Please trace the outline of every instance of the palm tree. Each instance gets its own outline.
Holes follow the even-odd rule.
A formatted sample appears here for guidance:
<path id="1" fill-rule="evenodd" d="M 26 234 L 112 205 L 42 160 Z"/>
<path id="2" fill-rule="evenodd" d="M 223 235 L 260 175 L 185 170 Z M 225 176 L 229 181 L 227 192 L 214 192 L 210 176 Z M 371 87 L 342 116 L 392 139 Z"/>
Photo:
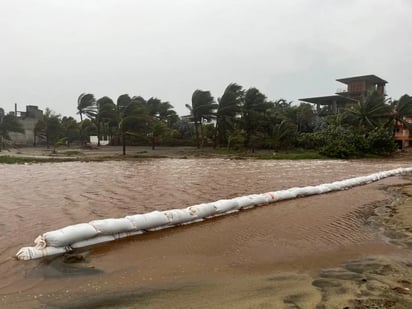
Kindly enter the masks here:
<path id="1" fill-rule="evenodd" d="M 209 91 L 205 91 L 197 89 L 193 92 L 192 97 L 192 104 L 190 105 L 186 104 L 186 106 L 190 111 L 192 120 L 195 124 L 196 140 L 197 148 L 203 147 L 203 139 L 204 139 L 202 123 L 205 121 L 209 122 L 216 117 L 215 113 L 217 106 L 213 97 Z M 199 127 L 200 129 L 201 144 L 199 138 Z"/>
<path id="2" fill-rule="evenodd" d="M 242 86 L 235 83 L 230 83 L 226 88 L 222 96 L 218 101 L 217 116 L 216 131 L 217 135 L 215 139 L 220 144 L 227 144 L 228 140 L 228 136 L 235 128 L 234 126 L 237 118 L 241 111 L 241 107 L 243 103 L 244 93 Z"/>
<path id="3" fill-rule="evenodd" d="M 170 131 L 171 126 L 177 121 L 178 117 L 175 111 L 172 108 L 174 107 L 168 102 L 164 102 L 156 98 L 150 98 L 147 102 L 147 106 L 148 112 L 151 117 L 151 129 L 152 149 L 155 150 L 156 141 L 163 135 Z"/>
<path id="4" fill-rule="evenodd" d="M 82 93 L 78 98 L 77 110 L 79 111 L 76 113 L 80 115 L 80 123 L 84 122 L 83 121 L 83 115 L 85 115 L 91 119 L 93 119 L 96 115 L 96 100 L 93 94 L 87 93 Z M 82 125 L 80 125 L 80 135 L 81 143 L 85 143 L 85 139 L 83 135 Z"/>
<path id="5" fill-rule="evenodd" d="M 162 101 L 160 99 L 152 97 L 153 98 L 148 99 L 146 103 L 147 107 L 147 111 L 150 118 L 149 125 L 150 131 L 149 135 L 151 140 L 152 150 L 155 150 L 156 142 L 163 133 L 164 131 L 163 121 L 164 119 L 160 112 L 160 109 L 162 105 Z"/>
<path id="6" fill-rule="evenodd" d="M 377 128 L 382 127 L 387 123 L 388 116 L 390 115 L 390 106 L 387 104 L 384 96 L 375 91 L 373 91 L 366 96 L 361 98 L 358 103 L 352 106 L 347 110 L 348 118 L 349 122 L 356 127 L 359 132 L 365 134 L 372 130 Z"/>
<path id="7" fill-rule="evenodd" d="M 122 94 L 124 95 L 120 95 L 117 100 L 117 110 L 120 116 L 123 117 L 125 112 L 127 108 L 131 103 L 132 101 L 131 97 L 127 94 Z"/>
<path id="8" fill-rule="evenodd" d="M 89 118 L 93 118 L 95 116 L 96 112 L 96 100 L 93 94 L 87 93 L 82 93 L 78 98 L 78 102 L 77 106 L 78 112 L 76 113 L 80 115 L 80 120 L 82 123 L 83 119 L 83 114 L 89 117 Z"/>
<path id="9" fill-rule="evenodd" d="M 123 155 L 126 155 L 127 136 L 141 137 L 142 133 L 145 137 L 149 131 L 149 127 L 153 120 L 153 117 L 149 113 L 150 110 L 149 105 L 143 98 L 139 96 L 135 96 L 131 98 L 126 94 L 119 96 L 117 101 L 118 127 L 121 133 L 122 137 Z"/>
<path id="10" fill-rule="evenodd" d="M 277 150 L 285 148 L 291 144 L 292 144 L 294 138 L 296 134 L 296 125 L 290 121 L 286 119 L 280 122 L 280 123 L 273 126 L 272 133 L 271 141 L 273 149 Z"/>
<path id="11" fill-rule="evenodd" d="M 126 111 L 130 104 L 131 104 L 132 100 L 128 94 L 123 94 L 118 97 L 117 102 L 118 123 L 118 126 L 120 131 L 122 142 L 122 147 L 123 155 L 126 155 L 126 132 L 124 131 L 123 120 L 126 116 Z"/>
<path id="12" fill-rule="evenodd" d="M 109 132 L 104 132 L 110 134 L 110 127 L 115 124 L 117 116 L 117 111 L 116 106 L 111 98 L 105 96 L 98 99 L 96 103 L 97 111 L 96 115 L 94 119 L 97 129 L 98 146 L 100 146 L 101 133 L 102 125 L 104 130 L 107 125 Z"/>
<path id="13" fill-rule="evenodd" d="M 173 109 L 173 106 L 168 102 L 161 102 L 161 104 L 159 106 L 158 114 L 160 119 L 166 122 L 168 128 L 171 128 L 175 122 L 179 120 L 179 116 L 177 114 Z"/>
<path id="14" fill-rule="evenodd" d="M 265 112 L 269 108 L 269 104 L 266 101 L 266 96 L 259 91 L 259 90 L 255 88 L 251 88 L 246 91 L 244 98 L 244 103 L 242 107 L 242 126 L 245 131 L 246 135 L 246 145 L 252 148 L 252 152 L 254 152 L 255 143 L 251 143 L 251 136 L 258 136 L 258 130 L 261 129 L 265 122 Z"/>

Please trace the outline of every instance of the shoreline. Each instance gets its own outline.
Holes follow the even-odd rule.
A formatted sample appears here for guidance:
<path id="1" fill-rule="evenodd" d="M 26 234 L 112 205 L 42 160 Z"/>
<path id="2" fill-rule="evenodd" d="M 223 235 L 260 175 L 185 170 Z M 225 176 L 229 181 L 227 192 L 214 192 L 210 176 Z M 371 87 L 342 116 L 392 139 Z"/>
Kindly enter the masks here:
<path id="1" fill-rule="evenodd" d="M 410 308 L 412 304 L 412 217 L 412 177 L 408 176 L 407 183 L 386 186 L 380 189 L 387 195 L 387 199 L 370 204 L 365 204 L 365 210 L 361 213 L 367 225 L 383 236 L 387 242 L 398 247 L 395 253 L 374 255 L 363 255 L 359 258 L 347 260 L 331 268 L 320 267 L 319 271 L 303 270 L 296 271 L 284 270 L 250 274 L 244 273 L 212 280 L 191 281 L 186 280 L 138 287 L 108 289 L 105 293 L 92 292 L 80 297 L 71 297 L 69 301 L 63 292 L 57 294 L 55 300 L 42 303 L 48 308 L 138 308 L 142 307 L 163 308 L 170 306 L 178 308 L 186 308 L 192 306 L 199 308 L 254 308 L 258 307 L 295 308 L 340 308 L 356 309 L 379 308 Z"/>
<path id="2" fill-rule="evenodd" d="M 74 147 L 59 147 L 54 154 L 52 148 L 48 149 L 43 147 L 26 147 L 3 150 L 0 152 L 0 156 L 16 158 L 17 164 L 19 159 L 35 162 L 56 162 L 79 161 L 96 161 L 119 160 L 125 160 L 145 158 L 177 158 L 198 157 L 195 147 L 159 147 L 153 151 L 150 146 L 128 146 L 126 155 L 123 156 L 121 146 L 103 146 L 99 147 L 95 147 L 86 148 Z"/>
<path id="3" fill-rule="evenodd" d="M 387 238 L 388 242 L 401 248 L 402 254 L 369 256 L 346 261 L 337 267 L 329 268 L 323 268 L 318 272 L 312 275 L 310 271 L 300 272 L 282 272 L 274 274 L 260 275 L 242 275 L 228 281 L 208 282 L 201 284 L 191 283 L 154 289 L 145 289 L 117 292 L 109 296 L 100 297 L 96 295 L 82 302 L 77 302 L 66 308 L 73 308 L 85 306 L 89 308 L 136 308 L 140 306 L 148 306 L 155 308 L 164 308 L 167 302 L 164 298 L 176 299 L 178 308 L 186 307 L 201 295 L 206 296 L 204 304 L 196 303 L 196 307 L 206 308 L 211 306 L 217 308 L 253 308 L 257 307 L 296 308 L 339 308 L 356 309 L 379 308 L 412 308 L 412 184 L 410 175 L 408 184 L 390 186 L 384 189 L 389 196 L 387 200 L 375 203 L 372 207 L 372 213 L 364 214 L 367 222 L 376 228 Z M 234 294 L 228 297 L 227 292 Z"/>
<path id="4" fill-rule="evenodd" d="M 279 160 L 285 159 L 296 160 L 305 159 L 338 160 L 322 156 L 315 152 L 295 151 L 277 153 L 272 150 L 266 149 L 256 150 L 256 152 L 244 151 L 239 151 L 223 149 L 214 149 L 210 147 L 199 149 L 193 146 L 157 146 L 154 150 L 149 146 L 127 146 L 126 156 L 122 154 L 122 146 L 94 146 L 86 148 L 84 147 L 73 146 L 71 147 L 58 147 L 54 153 L 52 148 L 38 147 L 25 147 L 8 149 L 8 150 L 3 149 L 0 153 L 0 162 L 7 163 L 31 163 L 81 161 L 82 162 L 120 160 L 130 160 L 166 158 L 181 159 L 206 158 L 222 158 L 235 160 L 248 159 Z M 411 157 L 412 153 L 397 153 L 390 157 L 390 160 L 405 160 L 405 158 Z M 378 160 L 387 158 L 383 157 L 360 158 L 358 159 Z M 5 160 L 4 157 L 9 157 L 9 160 Z"/>
<path id="5" fill-rule="evenodd" d="M 409 183 L 401 185 L 391 186 L 385 189 L 390 196 L 388 201 L 377 202 L 374 207 L 372 216 L 367 217 L 368 224 L 379 230 L 387 242 L 398 247 L 403 251 L 401 255 L 390 255 L 372 256 L 360 259 L 347 261 L 337 268 L 329 269 L 322 269 L 311 284 L 320 289 L 322 297 L 320 308 L 354 308 L 358 309 L 375 308 L 412 308 L 412 198 L 412 191 L 411 176 L 408 176 Z M 348 307 L 341 307 L 349 303 Z"/>

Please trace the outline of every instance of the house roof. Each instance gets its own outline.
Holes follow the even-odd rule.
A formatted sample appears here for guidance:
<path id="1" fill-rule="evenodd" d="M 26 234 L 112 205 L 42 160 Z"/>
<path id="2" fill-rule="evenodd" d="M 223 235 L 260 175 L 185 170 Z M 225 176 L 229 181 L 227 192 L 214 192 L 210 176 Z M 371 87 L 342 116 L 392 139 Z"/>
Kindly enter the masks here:
<path id="1" fill-rule="evenodd" d="M 361 80 L 365 80 L 369 82 L 379 84 L 383 83 L 384 84 L 388 83 L 388 82 L 375 75 L 364 75 L 362 76 L 357 76 L 345 78 L 336 79 L 336 81 L 343 82 L 341 83 L 347 84 L 352 83 L 350 82 Z"/>
<path id="2" fill-rule="evenodd" d="M 332 95 L 328 96 L 323 96 L 317 97 L 303 98 L 298 100 L 300 101 L 312 103 L 323 105 L 328 105 L 334 101 L 339 104 L 339 103 L 356 102 L 358 101 L 349 98 L 338 95 Z"/>

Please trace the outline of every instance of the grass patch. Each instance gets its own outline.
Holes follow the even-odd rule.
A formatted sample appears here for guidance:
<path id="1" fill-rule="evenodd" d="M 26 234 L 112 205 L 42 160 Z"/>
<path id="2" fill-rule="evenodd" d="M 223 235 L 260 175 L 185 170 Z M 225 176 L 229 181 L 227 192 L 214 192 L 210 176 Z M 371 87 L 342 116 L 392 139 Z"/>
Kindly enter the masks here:
<path id="1" fill-rule="evenodd" d="M 148 155 L 140 154 L 136 154 L 132 156 L 134 157 L 132 158 L 154 158 L 152 159 L 161 158 L 169 158 L 168 156 L 164 155 Z"/>
<path id="2" fill-rule="evenodd" d="M 237 158 L 253 158 L 265 160 L 299 160 L 310 159 L 314 160 L 319 159 L 329 159 L 325 156 L 318 153 L 320 152 L 310 151 L 306 151 L 284 152 L 277 152 L 279 153 L 274 152 L 258 150 L 254 153 L 247 151 L 236 151 L 225 149 L 217 149 L 212 152 L 215 154 L 225 156 L 231 156 Z"/>
<path id="3" fill-rule="evenodd" d="M 66 156 L 84 156 L 84 153 L 80 151 L 74 150 L 67 150 L 69 151 L 60 152 L 58 153 Z"/>
<path id="4" fill-rule="evenodd" d="M 45 158 L 25 157 L 5 156 L 0 156 L 0 164 L 19 164 L 38 163 L 59 162 L 65 162 L 76 161 L 76 159 L 75 158 L 71 159 L 65 158 L 55 158 L 57 157 L 49 158 Z"/>
<path id="5" fill-rule="evenodd" d="M 298 152 L 296 153 L 278 153 L 259 155 L 257 157 L 258 159 L 271 160 L 308 160 L 327 159 L 331 159 L 327 157 L 318 153 L 319 152 Z"/>
<path id="6" fill-rule="evenodd" d="M 5 156 L 0 156 L 0 164 L 21 164 L 30 163 L 45 162 L 50 161 L 52 160 L 34 158 L 24 157 Z"/>

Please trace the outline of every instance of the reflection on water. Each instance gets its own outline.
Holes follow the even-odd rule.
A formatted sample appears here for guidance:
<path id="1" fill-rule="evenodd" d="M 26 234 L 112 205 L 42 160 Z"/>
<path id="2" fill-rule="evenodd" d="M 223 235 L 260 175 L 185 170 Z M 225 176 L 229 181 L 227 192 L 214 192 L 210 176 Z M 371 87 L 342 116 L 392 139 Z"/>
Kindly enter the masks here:
<path id="1" fill-rule="evenodd" d="M 18 262 L 10 258 L 20 247 L 30 245 L 38 234 L 72 224 L 103 218 L 117 217 L 150 211 L 186 207 L 197 203 L 299 186 L 313 185 L 400 167 L 408 166 L 408 162 L 360 161 L 276 161 L 201 159 L 159 159 L 129 162 L 55 163 L 24 165 L 0 165 L 1 176 L 0 181 L 0 245 L 1 251 L 0 270 L 3 276 L 0 285 L 3 295 L 24 291 L 20 296 L 33 294 L 37 290 L 59 291 L 66 289 L 79 279 L 68 276 L 47 276 L 57 266 L 57 271 L 67 271 L 59 258 L 48 263 L 41 261 Z M 307 259 L 308 263 L 316 263 L 317 255 L 343 247 L 347 248 L 345 255 L 377 240 L 364 225 L 362 204 L 385 198 L 384 194 L 376 190 L 377 184 L 342 192 L 296 200 L 251 210 L 193 225 L 171 229 L 96 247 L 86 252 L 87 258 L 80 267 L 95 269 L 98 276 L 87 277 L 88 283 L 75 286 L 86 294 L 94 283 L 102 289 L 106 285 L 108 290 L 133 285 L 143 287 L 149 284 L 227 275 L 286 264 L 294 267 L 300 263 L 302 257 L 313 256 L 313 260 Z M 56 287 L 54 280 L 59 280 L 60 287 Z M 394 179 L 382 182 L 388 183 Z"/>

